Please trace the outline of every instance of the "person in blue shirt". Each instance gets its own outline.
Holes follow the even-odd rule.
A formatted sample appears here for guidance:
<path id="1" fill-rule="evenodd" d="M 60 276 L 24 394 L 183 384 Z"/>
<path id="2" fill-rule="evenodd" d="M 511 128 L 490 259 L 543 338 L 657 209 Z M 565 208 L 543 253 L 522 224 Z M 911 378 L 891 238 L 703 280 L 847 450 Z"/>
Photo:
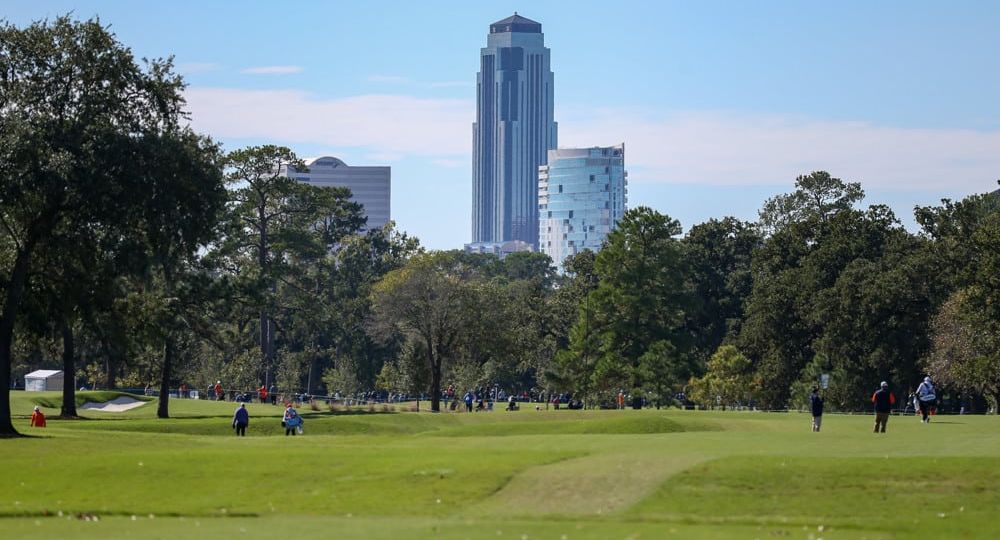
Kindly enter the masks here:
<path id="1" fill-rule="evenodd" d="M 474 397 L 471 390 L 468 390 L 463 397 L 463 401 L 464 401 L 466 406 L 467 412 L 472 412 Z"/>
<path id="2" fill-rule="evenodd" d="M 284 413 L 282 423 L 285 428 L 285 432 L 286 436 L 290 435 L 295 436 L 297 431 L 301 431 L 302 419 L 294 408 L 290 404 L 288 404 Z"/>
<path id="3" fill-rule="evenodd" d="M 233 422 L 233 427 L 237 436 L 244 436 L 249 423 L 249 414 L 245 406 L 245 403 L 241 403 L 234 413 Z"/>
<path id="4" fill-rule="evenodd" d="M 820 396 L 818 387 L 813 387 L 810 398 L 812 417 L 812 432 L 819 432 L 821 427 L 824 404 L 824 399 Z"/>

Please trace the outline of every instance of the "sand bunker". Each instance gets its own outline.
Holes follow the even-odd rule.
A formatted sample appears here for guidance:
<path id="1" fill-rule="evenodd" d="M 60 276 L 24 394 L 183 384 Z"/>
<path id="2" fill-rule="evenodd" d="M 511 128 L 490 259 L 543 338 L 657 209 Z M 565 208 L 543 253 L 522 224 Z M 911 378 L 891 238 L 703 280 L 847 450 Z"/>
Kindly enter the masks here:
<path id="1" fill-rule="evenodd" d="M 147 402 L 141 401 L 130 397 L 120 396 L 112 400 L 106 402 L 100 403 L 89 402 L 85 403 L 81 406 L 82 409 L 106 412 L 123 412 L 141 406 Z"/>

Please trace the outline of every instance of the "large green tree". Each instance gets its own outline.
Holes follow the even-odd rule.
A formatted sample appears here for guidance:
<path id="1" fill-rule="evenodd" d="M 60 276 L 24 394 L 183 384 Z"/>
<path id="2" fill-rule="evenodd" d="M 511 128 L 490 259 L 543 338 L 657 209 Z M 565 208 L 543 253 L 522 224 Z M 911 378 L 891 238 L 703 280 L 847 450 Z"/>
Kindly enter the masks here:
<path id="1" fill-rule="evenodd" d="M 738 335 L 744 315 L 745 305 L 752 289 L 751 261 L 753 253 L 763 243 L 763 238 L 754 224 L 727 217 L 720 220 L 713 219 L 693 227 L 684 238 L 685 254 L 690 269 L 693 294 L 699 299 L 698 308 L 691 313 L 688 319 L 688 331 L 693 340 L 693 352 L 699 365 L 705 365 L 709 357 L 726 341 L 731 341 Z"/>
<path id="2" fill-rule="evenodd" d="M 10 421 L 8 394 L 14 328 L 37 253 L 48 248 L 54 232 L 67 229 L 118 228 L 124 232 L 118 237 L 125 241 L 134 214 L 130 207 L 148 202 L 144 183 L 133 175 L 125 160 L 149 142 L 147 135 L 174 121 L 183 104 L 180 79 L 170 72 L 170 62 L 155 60 L 142 65 L 98 21 L 76 22 L 65 16 L 52 21 L 38 22 L 21 29 L 5 22 L 0 28 L 0 221 L 5 249 L 3 312 L 0 316 L 0 377 L 4 382 L 0 395 L 0 436 L 17 434 Z"/>
<path id="3" fill-rule="evenodd" d="M 471 290 L 468 279 L 474 272 L 461 255 L 453 252 L 437 252 L 414 256 L 401 268 L 390 272 L 376 284 L 372 292 L 373 314 L 370 329 L 374 337 L 384 339 L 399 335 L 408 342 L 411 348 L 423 355 L 430 378 L 429 390 L 432 411 L 439 412 L 442 375 L 447 365 L 460 359 L 462 342 L 467 337 L 468 323 L 480 315 L 475 301 L 477 297 Z"/>
<path id="4" fill-rule="evenodd" d="M 573 374 L 574 390 L 595 397 L 615 392 L 620 388 L 639 389 L 648 386 L 651 377 L 655 377 L 662 391 L 687 379 L 690 339 L 685 333 L 684 322 L 693 305 L 683 244 L 676 238 L 681 232 L 680 222 L 646 207 L 638 207 L 627 212 L 595 258 L 594 269 L 599 282 L 585 301 L 579 318 L 571 331 L 569 352 L 561 354 L 559 360 L 567 374 Z"/>
<path id="5" fill-rule="evenodd" d="M 307 171 L 304 163 L 288 148 L 265 144 L 235 151 L 227 155 L 227 179 L 231 188 L 226 236 L 214 258 L 256 297 L 252 304 L 257 320 L 257 332 L 265 385 L 272 381 L 277 350 L 278 318 L 300 310 L 303 306 L 289 306 L 282 288 L 305 290 L 311 267 L 321 260 L 347 235 L 355 232 L 365 223 L 361 206 L 350 201 L 350 192 L 345 188 L 316 187 L 295 180 L 288 175 L 298 170 Z"/>

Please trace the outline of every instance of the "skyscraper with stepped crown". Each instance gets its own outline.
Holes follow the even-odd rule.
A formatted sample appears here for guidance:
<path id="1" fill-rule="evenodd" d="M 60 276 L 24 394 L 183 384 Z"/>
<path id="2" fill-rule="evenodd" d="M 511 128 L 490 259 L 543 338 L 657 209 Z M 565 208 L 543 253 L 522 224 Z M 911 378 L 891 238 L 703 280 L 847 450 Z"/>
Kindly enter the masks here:
<path id="1" fill-rule="evenodd" d="M 473 129 L 473 185 L 472 240 L 474 244 L 519 241 L 538 247 L 538 167 L 547 163 L 547 151 L 557 147 L 557 125 L 553 118 L 553 74 L 550 68 L 550 50 L 544 46 L 541 24 L 516 14 L 491 24 L 486 47 L 481 49 L 480 70 L 477 76 L 477 114 Z"/>

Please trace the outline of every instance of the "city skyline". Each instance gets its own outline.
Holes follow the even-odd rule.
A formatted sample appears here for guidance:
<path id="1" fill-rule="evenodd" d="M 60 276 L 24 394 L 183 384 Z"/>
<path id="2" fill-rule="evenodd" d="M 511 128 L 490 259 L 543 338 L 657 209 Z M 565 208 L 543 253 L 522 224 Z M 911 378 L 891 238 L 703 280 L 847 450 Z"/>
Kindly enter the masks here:
<path id="1" fill-rule="evenodd" d="M 393 166 L 393 216 L 399 226 L 433 249 L 457 248 L 469 239 L 471 144 L 468 127 L 475 119 L 475 74 L 485 26 L 516 11 L 544 23 L 559 81 L 555 97 L 563 147 L 609 145 L 625 140 L 630 150 L 630 206 L 648 205 L 681 220 L 685 227 L 725 214 L 752 220 L 766 197 L 791 191 L 795 176 L 822 168 L 845 180 L 863 182 L 870 203 L 886 203 L 913 229 L 912 206 L 994 189 L 1000 172 L 1000 61 L 994 52 L 999 49 L 1000 6 L 978 2 L 842 2 L 835 5 L 717 3 L 626 2 L 609 11 L 603 3 L 534 2 L 530 7 L 515 2 L 410 4 L 389 2 L 361 5 L 305 2 L 292 8 L 262 4 L 196 3 L 151 4 L 138 11 L 129 2 L 55 0 L 43 3 L 12 2 L 2 16 L 16 25 L 69 12 L 81 19 L 99 15 L 139 57 L 175 56 L 177 68 L 189 84 L 186 93 L 194 127 L 234 149 L 249 144 L 274 143 L 289 146 L 301 156 L 334 155 L 349 163 L 376 163 Z"/>

